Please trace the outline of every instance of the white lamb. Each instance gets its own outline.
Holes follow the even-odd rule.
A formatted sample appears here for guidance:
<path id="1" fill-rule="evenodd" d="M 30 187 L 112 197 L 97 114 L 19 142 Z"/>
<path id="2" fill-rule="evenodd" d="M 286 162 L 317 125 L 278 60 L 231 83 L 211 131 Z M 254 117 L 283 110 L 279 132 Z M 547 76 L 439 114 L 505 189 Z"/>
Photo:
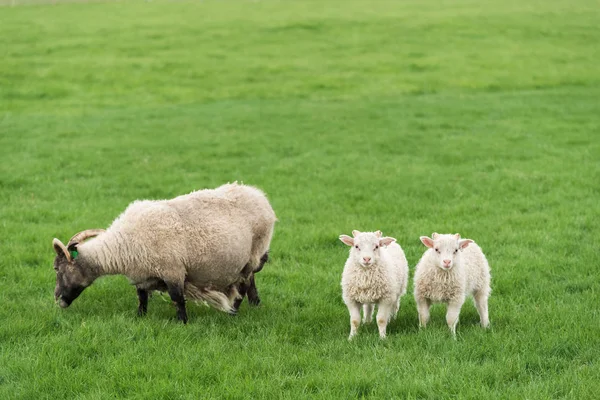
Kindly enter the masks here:
<path id="1" fill-rule="evenodd" d="M 408 278 L 408 264 L 403 251 L 394 238 L 390 237 L 382 237 L 381 231 L 361 233 L 355 229 L 352 233 L 354 237 L 343 235 L 339 237 L 342 242 L 351 247 L 349 256 L 345 264 L 341 282 L 343 293 L 343 299 L 348 308 L 350 315 L 350 331 L 349 340 L 355 336 L 360 323 L 360 309 L 363 305 L 363 323 L 371 322 L 374 305 L 378 305 L 377 320 L 380 337 L 386 338 L 386 328 L 390 318 L 395 317 L 399 309 L 401 296 L 406 293 Z"/>
<path id="2" fill-rule="evenodd" d="M 454 235 L 433 233 L 431 238 L 424 236 L 419 237 L 423 244 L 429 248 L 423 255 L 416 267 L 414 282 L 414 293 L 421 327 L 425 327 L 430 318 L 429 310 L 432 302 L 442 302 L 448 304 L 446 319 L 451 332 L 455 336 L 460 310 L 467 296 L 473 295 L 475 305 L 480 317 L 481 326 L 485 328 L 489 327 L 488 310 L 488 298 L 491 292 L 490 283 L 490 270 L 488 262 L 480 247 L 471 239 L 461 239 L 458 233 Z"/>

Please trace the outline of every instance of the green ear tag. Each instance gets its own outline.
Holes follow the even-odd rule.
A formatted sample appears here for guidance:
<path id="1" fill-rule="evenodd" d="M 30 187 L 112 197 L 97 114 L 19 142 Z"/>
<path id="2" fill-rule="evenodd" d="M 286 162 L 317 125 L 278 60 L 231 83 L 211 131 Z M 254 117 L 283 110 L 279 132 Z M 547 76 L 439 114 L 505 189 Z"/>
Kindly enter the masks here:
<path id="1" fill-rule="evenodd" d="M 70 252 L 72 259 L 74 259 L 78 256 L 78 252 L 75 250 L 74 250 L 70 251 Z"/>

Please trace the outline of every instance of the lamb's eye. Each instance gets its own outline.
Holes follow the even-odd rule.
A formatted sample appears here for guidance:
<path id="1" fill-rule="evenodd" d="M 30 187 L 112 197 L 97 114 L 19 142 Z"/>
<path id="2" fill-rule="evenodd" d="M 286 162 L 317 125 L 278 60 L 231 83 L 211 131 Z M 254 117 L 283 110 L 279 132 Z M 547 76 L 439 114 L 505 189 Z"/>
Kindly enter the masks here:
<path id="1" fill-rule="evenodd" d="M 379 247 L 377 244 L 375 247 L 375 249 L 376 251 Z"/>
<path id="2" fill-rule="evenodd" d="M 458 249 L 455 249 L 454 253 L 455 255 L 458 251 Z"/>
<path id="3" fill-rule="evenodd" d="M 434 250 L 438 253 L 440 253 L 439 249 L 437 248 Z"/>
<path id="4" fill-rule="evenodd" d="M 359 249 L 359 246 L 357 245 L 354 246 L 356 247 L 354 248 Z"/>

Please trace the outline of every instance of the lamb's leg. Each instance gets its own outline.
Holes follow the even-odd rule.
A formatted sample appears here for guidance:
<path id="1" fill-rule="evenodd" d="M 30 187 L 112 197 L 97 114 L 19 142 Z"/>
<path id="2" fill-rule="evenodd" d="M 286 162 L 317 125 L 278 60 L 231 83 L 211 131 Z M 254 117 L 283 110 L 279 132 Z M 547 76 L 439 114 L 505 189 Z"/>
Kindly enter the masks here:
<path id="1" fill-rule="evenodd" d="M 372 316 L 374 308 L 374 304 L 364 304 L 363 307 L 363 323 L 370 323 L 372 320 Z"/>
<path id="2" fill-rule="evenodd" d="M 251 305 L 257 306 L 259 305 L 261 301 L 259 296 L 258 293 L 255 281 L 255 277 L 253 273 L 250 278 L 248 286 L 247 291 L 248 300 Z"/>
<path id="3" fill-rule="evenodd" d="M 138 316 L 142 316 L 146 314 L 147 313 L 148 297 L 148 291 L 144 289 L 138 288 L 136 288 L 139 302 L 138 311 Z"/>
<path id="4" fill-rule="evenodd" d="M 398 310 L 399 312 L 401 296 L 399 294 L 396 302 L 395 302 L 393 311 L 392 312 L 392 318 L 394 318 L 394 320 L 397 316 Z"/>
<path id="5" fill-rule="evenodd" d="M 474 300 L 480 319 L 481 326 L 484 328 L 489 328 L 488 305 L 488 296 L 483 292 L 481 291 L 474 294 Z"/>
<path id="6" fill-rule="evenodd" d="M 351 327 L 350 334 L 347 340 L 351 340 L 357 333 L 358 328 L 360 324 L 360 303 L 354 302 L 355 301 L 350 301 L 346 303 L 350 314 L 350 329 Z"/>
<path id="7" fill-rule="evenodd" d="M 185 324 L 186 324 L 188 319 L 187 316 L 185 303 L 184 292 L 184 284 L 175 284 L 166 282 L 168 292 L 177 309 L 177 318 Z"/>
<path id="8" fill-rule="evenodd" d="M 430 317 L 430 313 L 431 301 L 425 298 L 416 298 L 419 321 L 419 328 L 425 328 L 428 322 Z"/>
<path id="9" fill-rule="evenodd" d="M 449 302 L 446 317 L 447 323 L 452 333 L 454 338 L 456 339 L 456 326 L 458 322 L 461 308 L 464 301 L 460 302 Z"/>
<path id="10" fill-rule="evenodd" d="M 394 301 L 385 301 L 378 303 L 378 310 L 376 320 L 377 318 L 377 323 L 379 330 L 379 334 L 382 339 L 385 339 L 386 335 L 386 329 L 387 325 L 391 318 L 394 307 Z"/>

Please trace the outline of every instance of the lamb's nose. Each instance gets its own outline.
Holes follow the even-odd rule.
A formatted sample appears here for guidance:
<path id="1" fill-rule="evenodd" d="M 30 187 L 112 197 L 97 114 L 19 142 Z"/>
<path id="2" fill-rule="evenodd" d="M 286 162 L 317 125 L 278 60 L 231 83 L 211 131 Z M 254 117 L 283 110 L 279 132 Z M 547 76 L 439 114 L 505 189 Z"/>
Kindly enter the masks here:
<path id="1" fill-rule="evenodd" d="M 363 257 L 363 259 L 365 263 L 369 263 L 371 261 L 371 257 Z"/>
<path id="2" fill-rule="evenodd" d="M 444 264 L 449 265 L 451 262 L 452 261 L 448 259 L 444 259 L 443 262 Z"/>

